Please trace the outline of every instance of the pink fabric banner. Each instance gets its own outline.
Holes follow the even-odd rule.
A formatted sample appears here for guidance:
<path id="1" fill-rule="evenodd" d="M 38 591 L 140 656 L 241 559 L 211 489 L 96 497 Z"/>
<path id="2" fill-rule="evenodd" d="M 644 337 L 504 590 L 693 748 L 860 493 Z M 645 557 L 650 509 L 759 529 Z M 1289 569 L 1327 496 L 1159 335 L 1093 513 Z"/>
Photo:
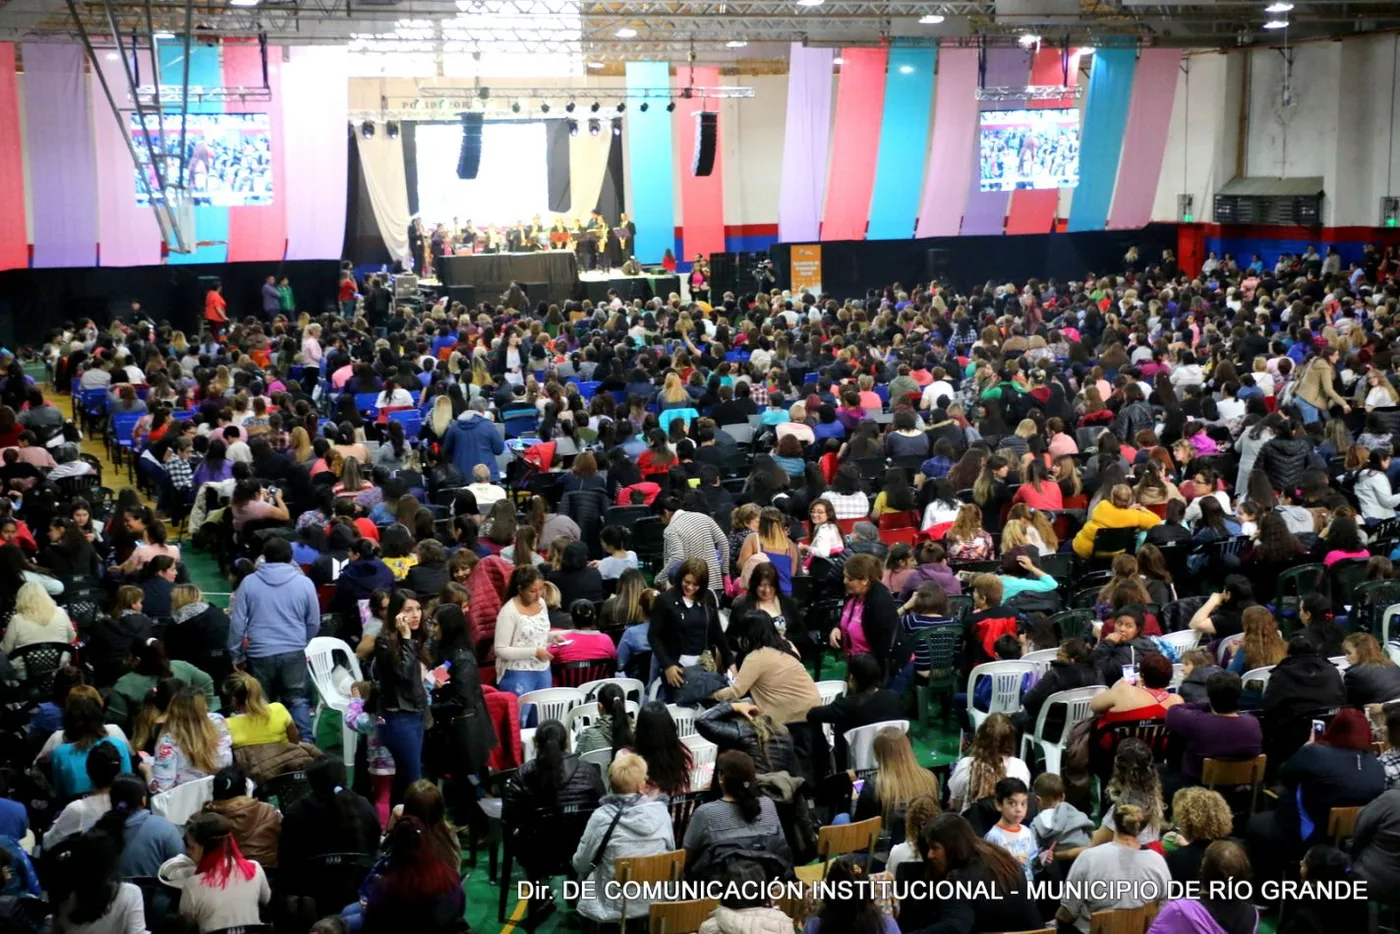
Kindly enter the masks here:
<path id="1" fill-rule="evenodd" d="M 683 244 L 679 261 L 689 261 L 697 254 L 725 253 L 723 182 L 720 139 L 727 128 L 721 123 L 718 127 L 713 168 L 709 176 L 697 177 L 692 172 L 697 136 L 697 113 L 706 110 L 719 112 L 719 102 L 714 100 L 708 102 L 693 98 L 676 100 L 677 107 L 673 114 L 674 149 L 681 201 L 680 225 L 683 232 Z M 674 80 L 677 87 L 716 87 L 722 84 L 718 67 L 698 67 L 678 66 Z"/>
<path id="2" fill-rule="evenodd" d="M 822 240 L 864 240 L 876 175 L 885 89 L 888 52 L 885 48 L 843 48 L 833 134 L 835 139 L 830 161 L 824 214 L 820 232 Z"/>
<path id="3" fill-rule="evenodd" d="M 1108 229 L 1137 229 L 1149 223 L 1164 158 L 1182 53 L 1180 49 L 1151 48 L 1141 51 L 1135 72 L 1124 139 L 1133 141 L 1120 160 L 1114 198 L 1107 225 Z"/>
<path id="4" fill-rule="evenodd" d="M 6 206 L 0 213 L 0 270 L 28 267 L 28 240 L 26 226 L 23 142 L 20 126 L 15 47 L 10 43 L 0 43 L 0 126 L 11 128 L 0 136 L 0 202 Z"/>
<path id="5" fill-rule="evenodd" d="M 282 48 L 270 46 L 267 50 L 268 84 L 271 90 L 271 101 L 227 101 L 224 109 L 229 113 L 267 113 L 270 130 L 273 196 L 271 205 L 229 207 L 228 212 L 228 262 L 280 262 L 285 255 L 287 234 L 286 203 L 286 146 L 282 108 Z M 224 81 L 230 86 L 263 87 L 262 58 L 255 41 L 239 42 L 229 40 L 224 43 L 223 58 Z"/>
<path id="6" fill-rule="evenodd" d="M 286 260 L 339 259 L 344 242 L 347 186 L 348 52 L 345 46 L 291 47 L 288 61 L 282 63 L 282 133 L 286 167 L 285 178 Z"/>
<path id="7" fill-rule="evenodd" d="M 102 267 L 157 265 L 161 263 L 162 236 L 152 207 L 138 203 L 138 184 L 132 159 L 126 140 L 131 134 L 131 113 L 121 113 L 121 123 L 109 105 L 98 74 L 91 74 L 93 136 L 97 152 L 97 174 L 99 263 Z M 125 66 L 115 52 L 98 54 L 101 72 L 119 108 L 132 106 Z M 153 84 L 154 78 L 150 52 L 139 53 L 137 64 L 140 84 Z M 144 142 L 137 145 L 144 156 Z"/>
<path id="8" fill-rule="evenodd" d="M 975 169 L 978 104 L 976 93 L 978 85 L 978 50 L 961 49 L 940 49 L 935 91 L 936 97 L 931 147 L 915 237 L 956 236 L 960 230 L 971 176 Z"/>
<path id="9" fill-rule="evenodd" d="M 960 232 L 962 236 L 979 235 L 1003 235 L 1011 192 L 1003 191 L 982 191 L 980 177 L 980 121 L 979 117 L 978 139 L 974 143 L 974 170 L 969 182 L 969 189 Z M 1024 87 L 1028 80 L 1032 58 L 1030 50 L 993 48 L 984 52 L 983 87 Z M 982 101 L 980 111 L 999 111 L 1024 109 L 1024 101 Z"/>
<path id="10" fill-rule="evenodd" d="M 1060 189 L 1019 190 L 1012 193 L 1006 224 L 1006 234 L 1040 234 L 1052 232 L 1059 203 Z M 1058 85 L 1072 87 L 1076 84 L 1080 54 L 1077 49 L 1069 54 L 1067 71 L 1062 49 L 1043 49 L 1036 54 L 1032 64 L 1030 84 L 1039 86 Z M 1029 102 L 1028 109 L 1054 108 L 1067 108 L 1075 106 L 1071 98 Z"/>
<path id="11" fill-rule="evenodd" d="M 786 243 L 812 241 L 819 238 L 831 124 L 831 102 L 834 48 L 808 48 L 796 42 L 790 45 L 788 84 L 778 211 L 779 240 Z"/>
<path id="12" fill-rule="evenodd" d="M 29 156 L 29 180 L 33 209 L 33 267 L 41 268 L 92 267 L 97 255 L 97 227 L 96 154 L 93 144 L 84 48 L 79 44 L 25 43 L 21 49 L 25 70 L 23 86 L 25 122 L 23 132 Z M 5 132 L 14 133 L 13 125 Z"/>

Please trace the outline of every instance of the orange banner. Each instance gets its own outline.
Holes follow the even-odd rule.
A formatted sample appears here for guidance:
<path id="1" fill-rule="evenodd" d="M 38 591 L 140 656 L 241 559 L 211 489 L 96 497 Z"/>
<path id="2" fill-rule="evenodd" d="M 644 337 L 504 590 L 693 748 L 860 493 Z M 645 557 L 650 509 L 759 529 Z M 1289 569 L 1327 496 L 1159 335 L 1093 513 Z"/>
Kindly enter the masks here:
<path id="1" fill-rule="evenodd" d="M 816 244 L 795 245 L 790 248 L 791 290 L 795 295 L 807 291 L 818 297 L 821 293 L 822 263 L 821 244 Z"/>

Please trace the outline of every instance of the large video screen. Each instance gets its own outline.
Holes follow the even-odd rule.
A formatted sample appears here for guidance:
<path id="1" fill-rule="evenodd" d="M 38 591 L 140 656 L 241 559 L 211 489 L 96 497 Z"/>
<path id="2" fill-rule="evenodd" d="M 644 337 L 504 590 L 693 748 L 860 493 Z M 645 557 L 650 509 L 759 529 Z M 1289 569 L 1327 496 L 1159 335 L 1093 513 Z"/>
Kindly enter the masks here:
<path id="1" fill-rule="evenodd" d="M 162 169 L 167 185 L 174 186 L 178 180 L 181 162 L 181 132 L 183 128 L 187 184 L 196 206 L 258 206 L 271 204 L 273 197 L 272 156 L 268 115 L 264 113 L 241 114 L 188 114 L 182 122 L 179 114 L 164 116 L 164 136 L 155 114 L 147 114 L 144 131 L 139 114 L 131 114 L 131 134 L 138 160 L 136 190 L 137 202 L 144 205 L 149 203 L 146 187 L 141 184 L 140 174 L 145 173 L 157 198 L 161 197 L 156 173 L 152 167 L 145 133 L 163 156 Z"/>
<path id="2" fill-rule="evenodd" d="M 985 192 L 1024 189 L 1052 189 L 1077 186 L 1079 170 L 1079 115 L 1076 109 L 1040 109 L 1034 110 L 986 111 L 980 112 L 979 141 L 980 189 Z"/>

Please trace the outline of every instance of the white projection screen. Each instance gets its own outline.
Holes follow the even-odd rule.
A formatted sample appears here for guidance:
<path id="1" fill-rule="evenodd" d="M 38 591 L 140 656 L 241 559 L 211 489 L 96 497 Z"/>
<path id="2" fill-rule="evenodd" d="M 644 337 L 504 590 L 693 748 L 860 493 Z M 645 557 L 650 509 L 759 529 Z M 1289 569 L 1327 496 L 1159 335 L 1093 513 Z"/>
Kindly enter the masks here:
<path id="1" fill-rule="evenodd" d="M 458 179 L 456 172 L 462 136 L 459 123 L 419 123 L 416 130 L 418 204 L 424 224 L 430 227 L 438 223 L 451 224 L 454 218 L 463 227 L 469 219 L 479 229 L 491 225 L 504 226 L 539 215 L 547 222 L 549 218 L 546 124 L 542 122 L 504 121 L 483 124 L 481 156 L 477 178 L 469 180 Z"/>

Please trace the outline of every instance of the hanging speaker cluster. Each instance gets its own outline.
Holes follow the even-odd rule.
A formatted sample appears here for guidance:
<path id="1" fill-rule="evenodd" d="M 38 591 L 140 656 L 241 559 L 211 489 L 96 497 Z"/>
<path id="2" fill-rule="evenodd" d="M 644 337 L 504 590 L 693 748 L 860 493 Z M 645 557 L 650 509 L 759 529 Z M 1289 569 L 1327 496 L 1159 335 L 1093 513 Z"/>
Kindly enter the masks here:
<path id="1" fill-rule="evenodd" d="M 483 114 L 479 112 L 467 112 L 460 114 L 462 125 L 462 138 L 457 169 L 459 179 L 472 180 L 477 177 L 480 164 L 482 138 Z"/>
<path id="2" fill-rule="evenodd" d="M 718 122 L 718 112 L 700 111 L 695 114 L 696 123 L 695 144 L 692 168 L 692 175 L 703 178 L 712 174 L 716 154 Z"/>

